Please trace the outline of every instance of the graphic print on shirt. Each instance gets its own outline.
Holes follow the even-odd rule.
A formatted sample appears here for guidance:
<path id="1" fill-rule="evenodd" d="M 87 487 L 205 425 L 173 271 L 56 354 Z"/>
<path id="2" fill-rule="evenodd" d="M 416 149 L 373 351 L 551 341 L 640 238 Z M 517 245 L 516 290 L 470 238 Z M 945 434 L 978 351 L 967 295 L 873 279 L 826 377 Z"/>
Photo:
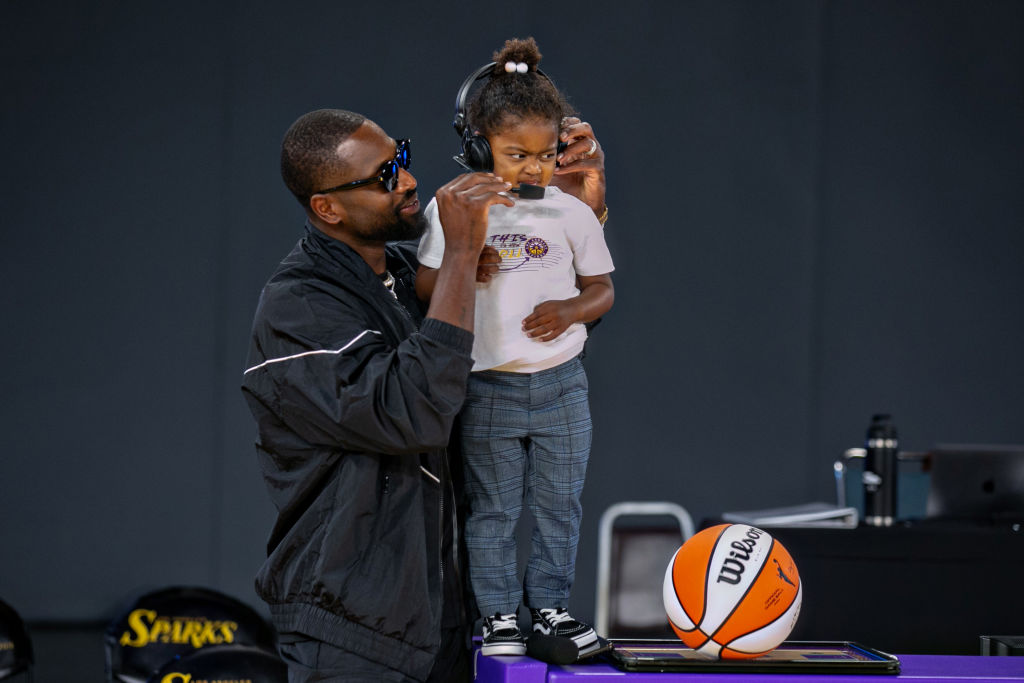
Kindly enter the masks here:
<path id="1" fill-rule="evenodd" d="M 488 236 L 487 244 L 497 250 L 502 260 L 498 270 L 502 272 L 516 271 L 521 272 L 529 272 L 556 267 L 564 259 L 567 251 L 562 245 L 549 242 L 541 238 L 520 233 L 507 233 Z"/>

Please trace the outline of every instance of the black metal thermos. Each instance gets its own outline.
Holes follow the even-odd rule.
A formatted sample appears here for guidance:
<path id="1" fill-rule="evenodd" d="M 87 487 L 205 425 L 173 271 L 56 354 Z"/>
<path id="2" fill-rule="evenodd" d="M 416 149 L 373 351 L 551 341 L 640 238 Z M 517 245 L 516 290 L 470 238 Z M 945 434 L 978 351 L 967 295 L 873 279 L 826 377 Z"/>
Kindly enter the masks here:
<path id="1" fill-rule="evenodd" d="M 898 452 L 898 438 L 896 428 L 888 414 L 876 414 L 872 418 L 866 437 L 866 455 L 863 475 L 864 493 L 864 522 L 869 525 L 878 526 L 892 526 L 897 514 Z"/>

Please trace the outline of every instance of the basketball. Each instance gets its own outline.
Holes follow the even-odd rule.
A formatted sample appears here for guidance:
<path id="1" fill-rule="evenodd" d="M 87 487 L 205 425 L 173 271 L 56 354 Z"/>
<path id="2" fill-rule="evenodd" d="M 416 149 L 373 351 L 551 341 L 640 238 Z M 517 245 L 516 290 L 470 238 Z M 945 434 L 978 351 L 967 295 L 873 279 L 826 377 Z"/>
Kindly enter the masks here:
<path id="1" fill-rule="evenodd" d="M 672 629 L 687 646 L 708 658 L 729 659 L 753 658 L 771 651 L 786 639 L 795 625 L 801 606 L 802 586 L 794 561 L 786 549 L 764 530 L 742 524 L 724 524 L 702 530 L 686 541 L 676 552 L 666 570 L 663 591 L 664 603 Z"/>

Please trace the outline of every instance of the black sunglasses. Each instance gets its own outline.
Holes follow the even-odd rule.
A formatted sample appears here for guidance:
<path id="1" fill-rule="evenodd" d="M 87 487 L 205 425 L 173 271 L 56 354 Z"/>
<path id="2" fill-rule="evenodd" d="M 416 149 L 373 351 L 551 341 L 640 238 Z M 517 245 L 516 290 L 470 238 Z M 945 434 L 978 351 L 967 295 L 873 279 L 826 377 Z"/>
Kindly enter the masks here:
<path id="1" fill-rule="evenodd" d="M 369 184 L 382 183 L 388 192 L 393 191 L 397 183 L 399 168 L 408 170 L 411 158 L 409 139 L 401 139 L 396 142 L 396 153 L 394 158 L 383 165 L 376 176 L 346 183 L 316 192 L 313 194 L 324 194 L 336 191 L 351 189 Z"/>

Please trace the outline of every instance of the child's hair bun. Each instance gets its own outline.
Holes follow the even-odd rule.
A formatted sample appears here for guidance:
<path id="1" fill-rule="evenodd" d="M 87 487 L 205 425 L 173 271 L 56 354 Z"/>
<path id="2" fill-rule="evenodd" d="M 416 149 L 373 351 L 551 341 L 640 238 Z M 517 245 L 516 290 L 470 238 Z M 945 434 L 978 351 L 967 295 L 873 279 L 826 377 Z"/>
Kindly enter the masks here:
<path id="1" fill-rule="evenodd" d="M 574 110 L 552 81 L 538 70 L 541 54 L 535 39 L 512 39 L 505 42 L 504 47 L 493 54 L 494 65 L 484 82 L 468 101 L 466 118 L 473 131 L 485 136 L 492 134 L 511 121 L 533 118 L 551 122 L 557 127 L 563 118 L 574 114 Z"/>
<path id="2" fill-rule="evenodd" d="M 525 39 L 514 38 L 506 41 L 502 49 L 494 53 L 493 60 L 496 64 L 495 69 L 495 75 L 506 73 L 524 73 L 537 70 L 542 55 L 533 37 Z"/>

